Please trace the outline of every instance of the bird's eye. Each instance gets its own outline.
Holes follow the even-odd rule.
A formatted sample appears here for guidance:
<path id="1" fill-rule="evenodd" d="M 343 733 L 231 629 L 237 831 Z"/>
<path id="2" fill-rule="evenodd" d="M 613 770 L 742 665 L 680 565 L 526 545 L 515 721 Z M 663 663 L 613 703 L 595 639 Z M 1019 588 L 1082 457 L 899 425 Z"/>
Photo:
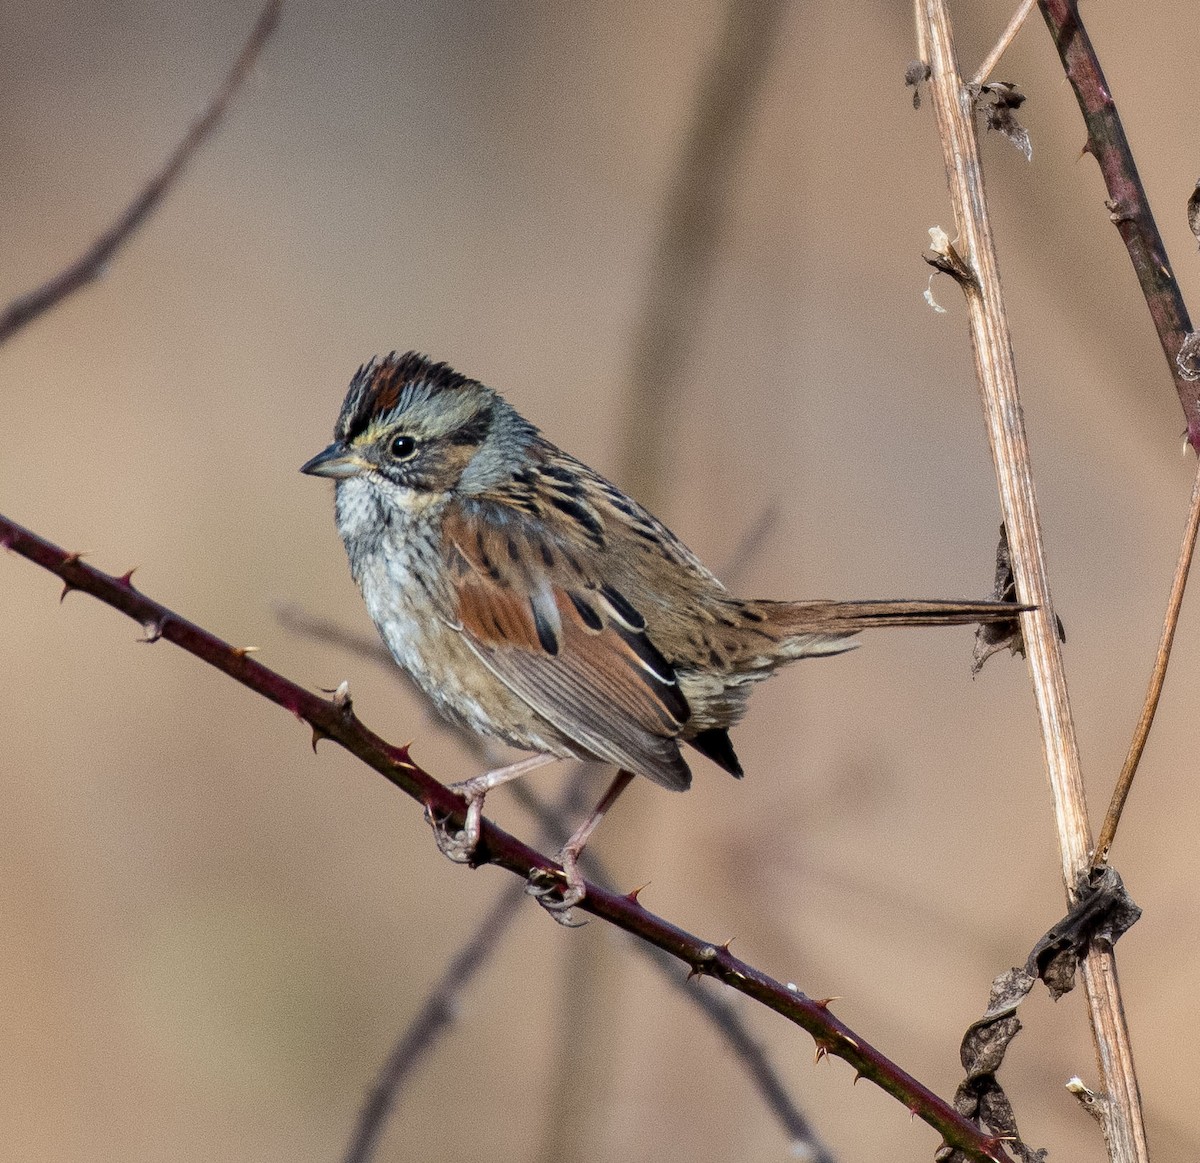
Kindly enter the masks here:
<path id="1" fill-rule="evenodd" d="M 397 460 L 407 460 L 415 454 L 417 447 L 417 441 L 410 435 L 402 434 L 394 437 L 390 445 L 390 454 Z"/>

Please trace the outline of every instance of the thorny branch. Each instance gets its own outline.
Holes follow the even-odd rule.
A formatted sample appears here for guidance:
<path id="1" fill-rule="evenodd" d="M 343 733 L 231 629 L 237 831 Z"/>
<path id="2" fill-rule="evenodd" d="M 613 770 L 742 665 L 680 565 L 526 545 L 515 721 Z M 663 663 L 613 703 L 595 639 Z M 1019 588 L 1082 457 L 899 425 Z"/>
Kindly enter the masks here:
<path id="1" fill-rule="evenodd" d="M 351 1148 L 343 1163 L 368 1163 L 384 1122 L 413 1066 L 451 1022 L 458 997 L 463 993 L 518 917 L 520 903 L 527 898 L 523 888 L 519 884 L 507 886 L 443 972 L 388 1057 L 359 1116 Z M 678 975 L 675 961 L 660 949 L 641 941 L 633 941 L 630 947 L 648 959 L 654 968 L 716 1027 L 746 1071 L 769 1110 L 788 1135 L 793 1152 L 814 1163 L 836 1163 L 834 1157 L 788 1093 L 777 1069 L 734 1007 L 723 998 Z M 572 830 L 562 811 L 578 796 L 578 786 L 569 785 L 557 808 L 546 803 L 524 783 L 516 783 L 512 792 L 538 821 L 546 847 Z M 614 882 L 594 853 L 585 851 L 582 864 L 587 877 L 609 886 Z"/>
<path id="2" fill-rule="evenodd" d="M 1188 442 L 1200 451 L 1200 378 L 1178 359 L 1192 330 L 1189 315 L 1170 263 L 1110 90 L 1074 0 L 1039 0 L 1039 5 L 1081 109 L 1087 129 L 1086 150 L 1097 159 L 1108 193 L 1107 207 L 1129 253 L 1171 371 L 1187 423 Z"/>
<path id="3" fill-rule="evenodd" d="M 232 68 L 202 114 L 191 126 L 165 163 L 115 221 L 82 256 L 44 284 L 12 301 L 0 316 L 0 344 L 43 313 L 100 277 L 115 254 L 147 220 L 175 184 L 184 169 L 212 132 L 256 62 L 266 42 L 278 24 L 283 0 L 268 0 Z"/>
<path id="4" fill-rule="evenodd" d="M 390 745 L 359 721 L 344 691 L 330 700 L 311 693 L 252 658 L 244 648 L 234 647 L 135 589 L 129 574 L 118 577 L 107 574 L 0 515 L 0 544 L 63 579 L 63 596 L 73 590 L 89 593 L 142 625 L 146 641 L 168 640 L 300 718 L 312 728 L 314 745 L 321 738 L 332 739 L 430 811 L 462 827 L 464 801 L 411 760 L 408 748 Z M 826 1001 L 810 998 L 793 986 L 783 984 L 733 955 L 728 946 L 709 943 L 648 912 L 638 901 L 636 892 L 623 896 L 589 882 L 582 909 L 650 943 L 688 965 L 691 975 L 710 975 L 764 1005 L 810 1033 L 816 1043 L 818 1059 L 837 1056 L 902 1103 L 971 1159 L 1004 1163 L 1010 1159 L 1000 1141 L 986 1136 L 945 1102 L 831 1014 Z M 549 877 L 562 876 L 559 866 L 485 819 L 477 862 L 496 864 L 528 880 L 535 871 Z"/>

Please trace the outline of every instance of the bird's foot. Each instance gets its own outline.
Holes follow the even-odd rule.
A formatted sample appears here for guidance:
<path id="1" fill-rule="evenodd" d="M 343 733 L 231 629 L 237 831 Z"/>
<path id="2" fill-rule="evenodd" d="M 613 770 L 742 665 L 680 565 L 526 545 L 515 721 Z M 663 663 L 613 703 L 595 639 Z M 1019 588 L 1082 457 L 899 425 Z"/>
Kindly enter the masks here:
<path id="1" fill-rule="evenodd" d="M 482 776 L 451 785 L 451 790 L 463 796 L 467 805 L 463 829 L 452 832 L 447 825 L 447 817 L 437 818 L 428 807 L 425 815 L 433 830 L 435 841 L 440 851 L 454 862 L 468 864 L 472 862 L 480 839 L 483 803 L 488 789 L 486 778 Z"/>
<path id="2" fill-rule="evenodd" d="M 536 869 L 530 877 L 525 890 L 559 923 L 569 927 L 579 927 L 587 922 L 574 919 L 572 908 L 586 897 L 586 885 L 577 865 L 577 858 L 573 853 L 564 850 L 557 855 L 563 870 Z"/>
<path id="3" fill-rule="evenodd" d="M 436 843 L 443 853 L 456 863 L 473 863 L 482 828 L 482 808 L 485 797 L 491 789 L 519 777 L 529 771 L 554 761 L 559 757 L 546 753 L 538 753 L 507 766 L 486 772 L 473 778 L 451 785 L 450 790 L 462 796 L 467 803 L 463 829 L 452 833 L 446 826 L 445 818 L 438 819 L 428 808 L 425 817 L 433 829 Z"/>

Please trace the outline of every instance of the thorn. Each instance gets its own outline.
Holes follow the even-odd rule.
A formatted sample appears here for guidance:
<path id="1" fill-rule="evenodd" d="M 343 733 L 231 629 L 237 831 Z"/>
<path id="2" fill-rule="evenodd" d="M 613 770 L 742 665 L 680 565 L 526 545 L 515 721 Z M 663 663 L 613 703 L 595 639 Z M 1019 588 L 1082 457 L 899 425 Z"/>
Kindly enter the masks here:
<path id="1" fill-rule="evenodd" d="M 815 1048 L 814 1065 L 819 1065 L 822 1060 L 829 1057 L 829 1048 L 827 1043 L 821 1040 L 816 1040 Z"/>
<path id="2" fill-rule="evenodd" d="M 917 1116 L 917 1112 L 916 1108 L 909 1107 L 910 1115 L 910 1122 L 914 1121 Z"/>
<path id="3" fill-rule="evenodd" d="M 832 996 L 821 999 L 813 999 L 812 1004 L 824 1010 L 827 1010 L 831 1003 L 842 999 L 840 996 Z"/>
<path id="4" fill-rule="evenodd" d="M 322 739 L 328 739 L 332 737 L 329 734 L 319 727 L 314 724 L 311 725 L 312 733 L 312 749 L 315 755 L 317 751 L 317 744 Z"/>
<path id="5" fill-rule="evenodd" d="M 146 636 L 136 641 L 145 644 L 151 644 L 160 640 L 162 636 L 165 623 L 165 618 L 155 622 L 146 622 L 141 625 Z"/>
<path id="6" fill-rule="evenodd" d="M 719 947 L 720 951 L 728 953 L 731 945 L 735 937 L 731 936 L 724 941 Z"/>
<path id="7" fill-rule="evenodd" d="M 138 566 L 133 566 L 115 580 L 120 584 L 127 588 L 133 588 L 131 579 Z"/>
<path id="8" fill-rule="evenodd" d="M 60 595 L 60 605 L 65 599 L 65 598 L 69 593 L 78 588 L 68 581 L 64 581 Z"/>
<path id="9" fill-rule="evenodd" d="M 413 771 L 417 770 L 416 765 L 410 761 L 409 755 L 409 751 L 412 744 L 412 740 L 398 747 L 389 747 L 390 757 L 395 765 Z"/>
<path id="10" fill-rule="evenodd" d="M 639 895 L 643 891 L 648 887 L 651 882 L 647 882 L 635 888 L 624 896 L 631 904 L 640 906 Z"/>
<path id="11" fill-rule="evenodd" d="M 65 555 L 63 562 L 64 565 L 74 565 L 79 563 L 83 557 L 91 553 L 91 551 L 80 551 L 76 552 L 70 552 Z"/>
<path id="12" fill-rule="evenodd" d="M 856 1071 L 854 1077 L 852 1081 L 852 1085 L 856 1085 L 859 1080 L 864 1077 L 861 1071 Z"/>
<path id="13" fill-rule="evenodd" d="M 334 705 L 346 715 L 351 714 L 353 705 L 348 680 L 343 680 L 332 693 L 332 701 Z"/>
<path id="14" fill-rule="evenodd" d="M 860 1049 L 860 1044 L 853 1038 L 848 1035 L 843 1033 L 841 1036 L 843 1041 L 856 1051 Z"/>
<path id="15" fill-rule="evenodd" d="M 250 654 L 259 652 L 260 648 L 256 646 L 237 646 L 231 648 L 233 654 L 239 658 L 243 658 Z"/>

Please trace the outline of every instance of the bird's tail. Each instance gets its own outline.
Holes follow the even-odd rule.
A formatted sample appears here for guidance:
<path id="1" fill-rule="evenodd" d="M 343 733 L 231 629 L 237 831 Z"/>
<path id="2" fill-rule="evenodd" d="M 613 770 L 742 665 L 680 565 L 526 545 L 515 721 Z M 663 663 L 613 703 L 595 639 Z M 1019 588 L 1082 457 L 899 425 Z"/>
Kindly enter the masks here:
<path id="1" fill-rule="evenodd" d="M 1008 602 L 990 601 L 920 600 L 757 602 L 751 604 L 767 615 L 770 621 L 792 633 L 814 631 L 856 632 L 879 626 L 926 626 L 989 623 L 1011 620 L 1031 607 Z"/>
<path id="2" fill-rule="evenodd" d="M 831 601 L 782 602 L 762 600 L 745 601 L 741 611 L 745 627 L 755 629 L 775 642 L 782 658 L 796 658 L 811 655 L 840 653 L 857 645 L 853 638 L 861 631 L 878 627 L 933 626 L 1003 622 L 1014 620 L 1018 614 L 1031 608 L 1013 603 L 993 601 L 917 600 Z"/>

